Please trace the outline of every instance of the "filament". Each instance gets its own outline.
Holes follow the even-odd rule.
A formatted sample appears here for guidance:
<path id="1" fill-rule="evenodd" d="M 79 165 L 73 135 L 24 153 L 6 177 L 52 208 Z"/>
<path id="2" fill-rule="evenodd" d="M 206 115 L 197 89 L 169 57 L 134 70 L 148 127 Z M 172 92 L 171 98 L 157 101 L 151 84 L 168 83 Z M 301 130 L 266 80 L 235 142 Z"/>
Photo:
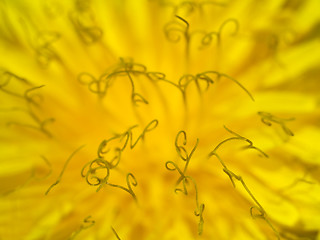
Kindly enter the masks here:
<path id="1" fill-rule="evenodd" d="M 91 216 L 87 216 L 83 221 L 84 222 L 80 225 L 79 229 L 72 233 L 72 235 L 67 239 L 69 240 L 73 240 L 78 234 L 84 230 L 90 228 L 91 226 L 92 228 L 95 223 L 95 221 L 93 220 L 91 220 Z"/>
<path id="2" fill-rule="evenodd" d="M 203 229 L 204 220 L 203 217 L 203 213 L 205 205 L 203 203 L 199 205 L 198 194 L 198 190 L 197 185 L 195 181 L 191 176 L 187 176 L 186 173 L 189 162 L 192 156 L 198 145 L 199 141 L 199 139 L 197 139 L 197 141 L 190 154 L 188 154 L 188 153 L 184 146 L 187 144 L 187 136 L 185 131 L 179 131 L 177 135 L 176 134 L 175 144 L 176 150 L 179 156 L 185 163 L 184 169 L 182 172 L 180 168 L 175 162 L 171 161 L 167 161 L 165 165 L 166 169 L 170 171 L 174 171 L 177 170 L 180 175 L 179 179 L 177 180 L 176 185 L 174 192 L 176 193 L 181 192 L 185 195 L 188 195 L 188 191 L 187 184 L 188 184 L 190 180 L 193 184 L 195 191 L 196 210 L 194 212 L 195 216 L 199 217 L 198 228 L 198 235 L 202 235 Z M 182 188 L 177 187 L 182 181 Z M 182 135 L 182 145 L 180 144 L 179 143 L 181 139 L 180 135 L 181 137 Z"/>
<path id="3" fill-rule="evenodd" d="M 119 236 L 113 227 L 111 225 L 112 232 L 113 232 L 117 239 L 117 240 L 121 240 Z"/>
<path id="4" fill-rule="evenodd" d="M 295 118 L 290 118 L 286 119 L 284 118 L 280 118 L 271 114 L 272 113 L 264 112 L 258 112 L 261 118 L 261 120 L 265 125 L 270 126 L 274 123 L 280 125 L 283 130 L 286 134 L 290 136 L 294 136 L 294 133 L 286 126 L 286 122 L 295 120 Z"/>
<path id="5" fill-rule="evenodd" d="M 236 187 L 235 182 L 235 180 L 239 181 L 243 187 L 255 204 L 255 206 L 251 207 L 250 210 L 250 214 L 252 218 L 256 218 L 258 217 L 263 219 L 270 227 L 273 231 L 277 237 L 279 239 L 280 239 L 280 235 L 279 233 L 272 224 L 268 218 L 266 212 L 262 206 L 253 194 L 246 184 L 241 176 L 236 174 L 228 168 L 226 164 L 222 159 L 218 153 L 217 154 L 218 149 L 226 143 L 230 141 L 237 140 L 243 141 L 249 144 L 244 148 L 247 149 L 253 149 L 259 151 L 263 156 L 268 157 L 268 155 L 266 154 L 261 150 L 253 145 L 252 141 L 238 134 L 231 130 L 226 127 L 224 127 L 226 130 L 234 136 L 226 139 L 219 143 L 214 149 L 214 150 L 209 153 L 208 157 L 215 156 L 223 167 L 223 171 L 227 174 L 234 188 Z M 260 213 L 254 214 L 254 210 L 256 210 Z"/>
<path id="6" fill-rule="evenodd" d="M 48 189 L 45 194 L 46 195 L 50 192 L 52 188 L 56 186 L 58 184 L 59 184 L 66 169 L 70 161 L 74 156 L 77 153 L 86 145 L 82 145 L 82 146 L 76 149 L 69 157 L 66 161 L 57 179 Z"/>

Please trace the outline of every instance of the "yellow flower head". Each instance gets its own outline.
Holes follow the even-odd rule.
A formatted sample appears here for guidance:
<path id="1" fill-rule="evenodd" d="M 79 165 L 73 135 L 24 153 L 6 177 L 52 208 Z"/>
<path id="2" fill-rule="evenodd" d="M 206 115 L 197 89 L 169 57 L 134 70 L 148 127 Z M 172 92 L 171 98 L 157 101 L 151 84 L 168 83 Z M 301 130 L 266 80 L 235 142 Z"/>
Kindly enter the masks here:
<path id="1" fill-rule="evenodd" d="M 199 239 L 210 240 L 269 239 L 320 240 L 320 110 L 320 33 L 319 0 L 227 0 L 217 1 L 193 0 L 189 1 L 177 0 L 76 0 L 70 1 L 48 0 L 1 0 L 0 8 L 0 239 L 50 240 L 77 239 L 99 240 L 106 239 Z"/>

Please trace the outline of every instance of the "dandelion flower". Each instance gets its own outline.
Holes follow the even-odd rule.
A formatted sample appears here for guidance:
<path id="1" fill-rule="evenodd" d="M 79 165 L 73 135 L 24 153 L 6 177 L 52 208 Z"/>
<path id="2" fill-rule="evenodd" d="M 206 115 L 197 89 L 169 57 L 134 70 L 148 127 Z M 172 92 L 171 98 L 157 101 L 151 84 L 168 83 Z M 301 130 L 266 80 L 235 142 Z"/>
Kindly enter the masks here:
<path id="1" fill-rule="evenodd" d="M 98 239 L 320 239 L 320 154 L 318 144 L 320 140 L 320 83 L 319 15 L 320 3 L 316 0 L 288 0 L 272 1 L 228 0 L 224 1 L 126 0 L 113 1 L 91 0 L 60 1 L 56 0 L 18 1 L 1 0 L 0 5 L 0 75 L 0 212 L 0 239 Z"/>

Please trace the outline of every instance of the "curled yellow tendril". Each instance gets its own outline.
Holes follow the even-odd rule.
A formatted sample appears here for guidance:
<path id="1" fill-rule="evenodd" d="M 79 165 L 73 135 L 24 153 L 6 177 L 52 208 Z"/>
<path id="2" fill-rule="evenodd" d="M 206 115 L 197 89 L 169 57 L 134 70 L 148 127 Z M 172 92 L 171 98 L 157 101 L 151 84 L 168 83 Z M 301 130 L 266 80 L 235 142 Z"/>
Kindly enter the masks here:
<path id="1" fill-rule="evenodd" d="M 214 84 L 215 81 L 219 81 L 223 79 L 229 80 L 238 86 L 249 96 L 252 101 L 254 101 L 252 94 L 237 80 L 226 74 L 215 71 L 207 71 L 196 74 L 185 74 L 180 77 L 177 83 L 167 79 L 165 74 L 161 72 L 148 71 L 146 66 L 142 64 L 136 63 L 131 59 L 127 60 L 120 58 L 120 64 L 115 67 L 113 71 L 102 74 L 99 78 L 95 78 L 92 74 L 84 72 L 78 75 L 78 80 L 82 85 L 87 85 L 89 90 L 102 98 L 102 97 L 106 96 L 109 89 L 115 80 L 119 77 L 127 76 L 131 87 L 131 100 L 134 106 L 138 106 L 140 103 L 149 104 L 148 100 L 142 95 L 136 91 L 134 76 L 143 76 L 150 80 L 154 84 L 162 82 L 169 84 L 177 89 L 181 92 L 184 103 L 187 97 L 186 93 L 189 86 L 194 83 L 199 94 L 200 95 L 209 89 L 210 85 Z"/>
<path id="2" fill-rule="evenodd" d="M 79 229 L 72 233 L 70 237 L 69 236 L 68 240 L 73 240 L 78 234 L 84 230 L 94 226 L 95 222 L 94 220 L 91 220 L 91 216 L 87 216 L 83 221 L 84 222 L 80 225 Z"/>
<path id="3" fill-rule="evenodd" d="M 273 114 L 266 112 L 258 112 L 259 116 L 261 117 L 261 121 L 268 126 L 271 126 L 273 123 L 276 124 L 280 125 L 283 130 L 286 134 L 290 136 L 294 136 L 293 132 L 286 126 L 286 122 L 296 120 L 293 118 L 286 118 L 288 119 L 278 117 L 273 115 Z"/>
<path id="4" fill-rule="evenodd" d="M 194 33 L 201 33 L 204 35 L 201 41 L 201 44 L 200 49 L 210 45 L 215 37 L 217 44 L 219 47 L 221 44 L 222 35 L 228 25 L 231 26 L 231 24 L 232 24 L 234 28 L 230 35 L 230 36 L 234 36 L 238 33 L 239 29 L 239 23 L 237 19 L 230 18 L 230 19 L 225 20 L 220 26 L 218 30 L 219 31 L 214 31 L 206 33 L 199 31 Z"/>
<path id="5" fill-rule="evenodd" d="M 88 45 L 94 43 L 98 41 L 102 38 L 103 34 L 103 32 L 101 28 L 96 25 L 95 21 L 95 17 L 90 5 L 89 1 L 77 0 L 75 3 L 75 9 L 69 13 L 69 18 L 74 27 L 75 30 L 78 35 L 83 42 Z"/>
<path id="6" fill-rule="evenodd" d="M 127 61 L 120 57 L 120 63 L 110 72 L 103 73 L 99 78 L 95 78 L 94 76 L 89 73 L 83 72 L 78 75 L 78 81 L 82 84 L 88 86 L 88 90 L 96 94 L 101 98 L 105 97 L 108 90 L 112 85 L 115 80 L 119 77 L 127 76 L 131 87 L 131 99 L 132 103 L 136 106 L 140 103 L 148 104 L 148 102 L 140 93 L 136 92 L 136 88 L 134 78 L 134 76 L 139 75 L 146 75 L 146 67 L 141 64 L 135 63 L 131 60 Z"/>
<path id="7" fill-rule="evenodd" d="M 85 164 L 81 171 L 81 176 L 85 178 L 87 183 L 92 186 L 99 186 L 96 191 L 98 192 L 107 182 L 110 175 L 110 163 L 101 158 L 98 158 L 94 160 Z M 101 177 L 102 174 L 105 177 Z M 100 175 L 98 177 L 97 173 L 98 174 Z"/>
<path id="8" fill-rule="evenodd" d="M 151 131 L 155 129 L 158 124 L 158 120 L 154 119 L 144 128 L 142 132 L 134 142 L 133 138 L 133 134 L 132 132 L 138 125 L 131 126 L 128 130 L 121 134 L 117 134 L 114 136 L 106 140 L 103 140 L 100 144 L 97 151 L 98 158 L 86 163 L 83 167 L 81 171 L 81 176 L 86 179 L 87 183 L 92 186 L 98 186 L 97 192 L 106 185 L 113 187 L 119 188 L 131 194 L 133 198 L 137 201 L 136 196 L 131 186 L 137 186 L 137 181 L 132 173 L 128 173 L 126 178 L 127 182 L 127 187 L 125 187 L 109 182 L 109 178 L 111 174 L 111 170 L 115 168 L 119 165 L 121 157 L 122 152 L 129 146 L 132 150 L 142 138 L 143 141 L 146 133 Z M 114 147 L 112 151 L 108 144 L 114 141 L 118 142 L 120 146 Z"/>
<path id="9" fill-rule="evenodd" d="M 136 187 L 138 184 L 136 179 L 132 173 L 128 173 L 126 177 L 126 179 L 127 187 L 125 187 L 118 185 L 107 182 L 106 184 L 113 187 L 122 189 L 123 190 L 127 192 L 133 197 L 136 202 L 137 200 L 137 198 L 132 188 L 132 186 Z"/>
<path id="10" fill-rule="evenodd" d="M 21 83 L 22 85 L 31 87 L 32 85 L 29 81 L 24 78 L 20 77 L 13 73 L 8 71 L 3 71 L 0 78 L 0 90 L 5 93 L 15 97 L 21 98 L 25 98 L 26 97 L 22 94 L 20 94 L 10 90 L 8 86 L 10 83 L 11 82 Z"/>
<path id="11" fill-rule="evenodd" d="M 230 141 L 234 141 L 234 140 L 247 142 L 246 143 L 248 144 L 243 148 L 246 149 L 253 149 L 259 152 L 261 156 L 268 157 L 268 155 L 258 148 L 254 146 L 252 141 L 238 134 L 224 126 L 225 129 L 235 137 L 231 137 L 224 140 L 215 147 L 214 150 L 209 153 L 208 157 L 215 156 L 219 161 L 223 168 L 223 170 L 228 176 L 234 188 L 235 186 L 236 188 L 235 181 L 235 180 L 239 181 L 252 200 L 255 204 L 255 206 L 250 207 L 250 215 L 254 218 L 262 218 L 270 227 L 273 231 L 277 237 L 279 239 L 280 239 L 280 235 L 268 218 L 267 213 L 248 187 L 241 176 L 237 174 L 230 170 L 217 152 L 220 147 L 226 143 Z M 257 211 L 259 213 L 254 213 Z"/>
<path id="12" fill-rule="evenodd" d="M 198 1 L 200 2 L 192 1 L 183 1 L 177 4 L 174 3 L 169 1 L 160 1 L 160 6 L 167 7 L 171 7 L 173 15 L 177 15 L 185 13 L 186 16 L 188 16 L 196 12 L 197 11 L 199 11 L 200 14 L 202 14 L 204 6 L 207 5 L 211 5 L 220 7 L 224 7 L 228 4 L 222 2 L 212 1 Z"/>
<path id="13" fill-rule="evenodd" d="M 61 180 L 63 175 L 66 170 L 67 167 L 69 163 L 76 153 L 77 153 L 86 145 L 82 145 L 73 152 L 66 161 L 57 179 L 47 190 L 45 194 L 46 195 L 50 192 L 53 187 L 60 183 Z"/>
<path id="14" fill-rule="evenodd" d="M 18 122 L 12 121 L 8 122 L 7 125 L 8 126 L 18 126 L 36 130 L 39 131 L 44 134 L 51 139 L 52 135 L 47 129 L 46 126 L 49 124 L 54 122 L 56 120 L 53 118 L 49 118 L 42 120 L 40 120 L 36 114 L 35 114 L 31 109 L 27 111 L 25 110 L 21 110 L 24 111 L 32 118 L 37 125 L 26 124 Z"/>
<path id="15" fill-rule="evenodd" d="M 34 87 L 32 85 L 29 81 L 24 78 L 18 76 L 8 71 L 4 71 L 1 75 L 0 80 L 0 90 L 3 92 L 12 96 L 26 100 L 26 102 L 34 105 L 38 107 L 40 105 L 39 104 L 35 99 L 36 96 L 41 102 L 43 100 L 42 96 L 38 94 L 35 94 L 31 95 L 31 93 L 45 86 L 45 85 L 38 86 Z M 10 82 L 19 83 L 26 87 L 29 87 L 23 92 L 25 93 L 18 93 L 10 90 L 8 84 L 9 86 Z"/>
<path id="16" fill-rule="evenodd" d="M 176 19 L 168 23 L 164 26 L 164 32 L 167 39 L 171 42 L 176 43 L 180 42 L 180 41 L 182 37 L 185 41 L 185 52 L 187 61 L 188 61 L 190 53 L 190 37 L 191 39 L 190 27 L 189 22 L 183 18 L 177 15 L 175 15 Z M 178 19 L 179 21 L 175 20 Z"/>
<path id="17" fill-rule="evenodd" d="M 24 78 L 20 77 L 15 74 L 8 71 L 3 71 L 0 77 L 0 91 L 4 92 L 4 93 L 19 99 L 23 100 L 26 106 L 27 107 L 13 107 L 6 111 L 20 111 L 26 113 L 32 120 L 35 124 L 29 124 L 13 121 L 8 122 L 6 126 L 18 126 L 36 130 L 44 134 L 48 137 L 52 137 L 51 133 L 47 129 L 47 125 L 54 122 L 56 119 L 52 118 L 41 119 L 35 111 L 34 107 L 40 108 L 40 104 L 43 99 L 42 95 L 35 93 L 34 92 L 44 87 L 44 85 L 33 87 L 29 81 Z M 22 88 L 25 88 L 24 92 L 11 91 L 10 86 L 11 81 L 13 85 L 14 84 L 20 84 Z"/>
<path id="18" fill-rule="evenodd" d="M 187 136 L 185 131 L 179 131 L 176 136 L 175 143 L 176 150 L 179 156 L 185 163 L 184 169 L 182 171 L 179 167 L 175 162 L 171 161 L 167 161 L 165 165 L 166 169 L 170 171 L 173 171 L 177 170 L 180 176 L 176 183 L 175 192 L 176 193 L 182 192 L 184 195 L 188 195 L 188 190 L 187 186 L 190 181 L 193 185 L 195 190 L 196 209 L 194 212 L 195 216 L 199 217 L 198 229 L 198 233 L 200 236 L 203 232 L 203 223 L 204 225 L 203 213 L 205 206 L 203 203 L 199 205 L 198 194 L 198 190 L 197 185 L 194 179 L 190 176 L 186 175 L 187 168 L 190 160 L 199 143 L 199 138 L 189 155 L 185 147 L 187 143 Z M 177 187 L 182 183 L 182 188 Z"/>
<path id="19" fill-rule="evenodd" d="M 218 81 L 224 78 L 229 80 L 233 82 L 237 85 L 249 96 L 252 101 L 255 101 L 251 93 L 237 80 L 226 74 L 215 71 L 204 71 L 206 72 L 199 73 L 195 75 L 187 74 L 182 76 L 179 80 L 178 84 L 178 88 L 182 91 L 183 95 L 185 95 L 186 90 L 190 83 L 195 82 L 197 89 L 200 94 L 205 91 L 208 90 L 209 86 L 215 82 L 213 81 Z M 204 82 L 206 87 L 203 90 L 201 87 L 201 82 Z"/>
<path id="20" fill-rule="evenodd" d="M 36 56 L 36 59 L 39 65 L 44 68 L 48 67 L 51 61 L 56 60 L 60 60 L 60 59 L 52 45 L 57 41 L 60 39 L 60 34 L 56 32 L 46 31 L 39 31 L 34 27 L 33 29 L 31 23 L 27 23 L 24 19 L 20 18 L 20 23 L 27 37 L 28 42 L 30 46 L 34 51 Z"/>

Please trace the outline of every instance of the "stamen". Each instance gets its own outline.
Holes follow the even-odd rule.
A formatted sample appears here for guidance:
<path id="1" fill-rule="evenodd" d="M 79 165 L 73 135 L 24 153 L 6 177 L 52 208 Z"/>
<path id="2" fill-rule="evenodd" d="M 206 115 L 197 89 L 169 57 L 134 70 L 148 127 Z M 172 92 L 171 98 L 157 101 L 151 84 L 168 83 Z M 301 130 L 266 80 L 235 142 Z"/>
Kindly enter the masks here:
<path id="1" fill-rule="evenodd" d="M 226 27 L 232 23 L 234 27 L 234 31 L 230 34 L 230 36 L 234 36 L 238 33 L 239 29 L 239 23 L 237 19 L 230 18 L 230 19 L 225 20 L 220 26 L 218 30 L 219 31 L 214 31 L 206 33 L 204 32 L 194 32 L 197 33 L 203 33 L 204 35 L 201 41 L 201 44 L 200 49 L 211 44 L 213 37 L 215 37 L 217 41 L 217 46 L 219 47 L 221 44 L 221 37 L 223 32 Z"/>
<path id="2" fill-rule="evenodd" d="M 271 114 L 272 113 L 264 112 L 258 112 L 258 113 L 261 117 L 261 121 L 268 126 L 271 126 L 273 122 L 274 123 L 280 125 L 283 130 L 286 134 L 290 136 L 294 136 L 293 132 L 286 126 L 286 122 L 295 120 L 295 118 L 290 118 L 284 119 L 286 118 L 280 118 Z"/>
<path id="3" fill-rule="evenodd" d="M 111 228 L 113 232 L 117 239 L 117 240 L 121 240 L 119 236 L 113 227 L 111 225 Z"/>
<path id="4" fill-rule="evenodd" d="M 113 184 L 112 184 L 108 182 L 106 184 L 110 186 L 122 189 L 130 194 L 131 194 L 135 201 L 137 201 L 137 198 L 133 190 L 132 191 L 132 186 L 136 187 L 137 185 L 138 184 L 136 179 L 132 173 L 128 173 L 126 177 L 127 187 L 127 188 L 124 187 L 119 185 Z"/>
<path id="5" fill-rule="evenodd" d="M 187 176 L 186 173 L 189 162 L 192 156 L 198 145 L 199 141 L 199 139 L 197 139 L 197 141 L 190 154 L 188 154 L 188 153 L 184 146 L 187 144 L 187 136 L 185 131 L 179 131 L 177 135 L 175 140 L 175 144 L 176 150 L 180 158 L 184 161 L 185 161 L 185 166 L 183 171 L 181 171 L 181 170 L 177 164 L 172 161 L 167 161 L 165 165 L 166 169 L 170 171 L 174 171 L 177 170 L 180 175 L 179 179 L 177 180 L 175 189 L 175 193 L 181 192 L 185 195 L 188 195 L 188 192 L 187 185 L 190 180 L 193 183 L 195 191 L 196 209 L 194 212 L 195 216 L 199 217 L 198 230 L 198 234 L 201 235 L 203 231 L 203 223 L 204 225 L 203 213 L 205 205 L 203 204 L 199 204 L 198 195 L 198 190 L 197 185 L 195 181 L 191 176 Z M 179 145 L 179 142 L 181 134 L 183 136 L 182 143 L 182 145 Z M 178 186 L 182 181 L 182 184 L 183 188 L 178 188 Z"/>
<path id="6" fill-rule="evenodd" d="M 74 10 L 69 13 L 69 18 L 75 29 L 75 30 L 79 37 L 85 44 L 89 45 L 97 42 L 102 38 L 103 34 L 103 32 L 101 28 L 96 25 L 95 21 L 95 17 L 93 12 L 90 7 L 90 6 L 87 2 L 83 4 L 83 3 L 79 4 L 79 2 L 78 2 Z"/>
<path id="7" fill-rule="evenodd" d="M 190 25 L 189 25 L 188 21 L 181 17 L 177 15 L 174 16 L 181 21 L 172 21 L 166 24 L 164 28 L 164 32 L 167 39 L 172 42 L 176 43 L 180 42 L 181 38 L 182 35 L 184 39 L 186 44 L 185 45 L 185 51 L 187 63 L 189 59 L 190 43 L 190 35 L 191 37 L 189 30 Z"/>
<path id="8" fill-rule="evenodd" d="M 121 134 L 117 134 L 113 137 L 107 140 L 103 140 L 100 144 L 97 152 L 98 158 L 85 164 L 81 171 L 81 176 L 86 179 L 87 183 L 92 186 L 98 186 L 96 192 L 106 185 L 122 189 L 132 195 L 133 198 L 137 201 L 136 196 L 132 189 L 132 186 L 137 186 L 137 182 L 136 179 L 132 173 L 128 173 L 126 178 L 127 180 L 127 188 L 116 184 L 113 184 L 108 181 L 110 176 L 110 170 L 114 169 L 120 163 L 121 155 L 128 145 L 129 143 L 130 149 L 133 149 L 140 140 L 140 139 L 144 140 L 145 134 L 155 129 L 158 124 L 158 120 L 154 119 L 145 127 L 143 131 L 133 143 L 132 130 L 138 126 L 136 125 L 132 126 L 125 132 Z M 113 150 L 115 154 L 108 161 L 105 156 L 110 153 L 111 149 L 107 147 L 109 143 L 118 139 L 120 144 L 124 140 L 123 145 L 119 147 L 115 147 Z"/>
<path id="9" fill-rule="evenodd" d="M 268 157 L 268 155 L 258 148 L 254 146 L 253 145 L 252 141 L 238 134 L 224 126 L 225 129 L 230 133 L 236 137 L 227 138 L 217 145 L 211 153 L 209 153 L 208 157 L 215 156 L 223 167 L 223 171 L 227 174 L 231 181 L 234 188 L 236 187 L 234 179 L 240 182 L 243 187 L 253 201 L 253 202 L 257 205 L 250 208 L 250 213 L 253 218 L 257 218 L 258 217 L 263 219 L 271 228 L 274 232 L 278 239 L 280 239 L 280 235 L 279 233 L 274 227 L 268 218 L 266 213 L 262 206 L 253 194 L 250 189 L 249 189 L 241 176 L 236 174 L 232 171 L 230 170 L 217 152 L 220 147 L 229 141 L 238 140 L 248 143 L 248 145 L 244 147 L 246 148 L 244 149 L 253 149 L 259 151 L 263 156 Z M 256 210 L 260 213 L 254 214 L 254 210 Z"/>
<path id="10" fill-rule="evenodd" d="M 70 237 L 69 236 L 68 240 L 73 240 L 78 234 L 84 230 L 90 228 L 91 226 L 92 228 L 95 223 L 95 221 L 90 219 L 91 217 L 92 216 L 87 216 L 83 221 L 83 223 L 81 224 L 79 229 L 72 233 Z"/>
<path id="11" fill-rule="evenodd" d="M 66 169 L 68 164 L 75 154 L 79 152 L 85 145 L 82 145 L 82 146 L 75 150 L 69 157 L 66 161 L 61 172 L 58 177 L 56 181 L 56 182 L 53 183 L 48 189 L 45 194 L 46 195 L 50 192 L 52 188 L 58 184 L 59 184 Z"/>
<path id="12" fill-rule="evenodd" d="M 59 60 L 59 56 L 56 53 L 52 45 L 55 42 L 60 39 L 60 34 L 56 32 L 42 31 L 38 31 L 35 27 L 32 29 L 31 23 L 27 23 L 24 19 L 20 18 L 20 23 L 25 32 L 28 42 L 30 46 L 34 51 L 36 55 L 36 59 L 40 66 L 44 68 L 48 67 L 51 61 L 54 60 Z"/>

